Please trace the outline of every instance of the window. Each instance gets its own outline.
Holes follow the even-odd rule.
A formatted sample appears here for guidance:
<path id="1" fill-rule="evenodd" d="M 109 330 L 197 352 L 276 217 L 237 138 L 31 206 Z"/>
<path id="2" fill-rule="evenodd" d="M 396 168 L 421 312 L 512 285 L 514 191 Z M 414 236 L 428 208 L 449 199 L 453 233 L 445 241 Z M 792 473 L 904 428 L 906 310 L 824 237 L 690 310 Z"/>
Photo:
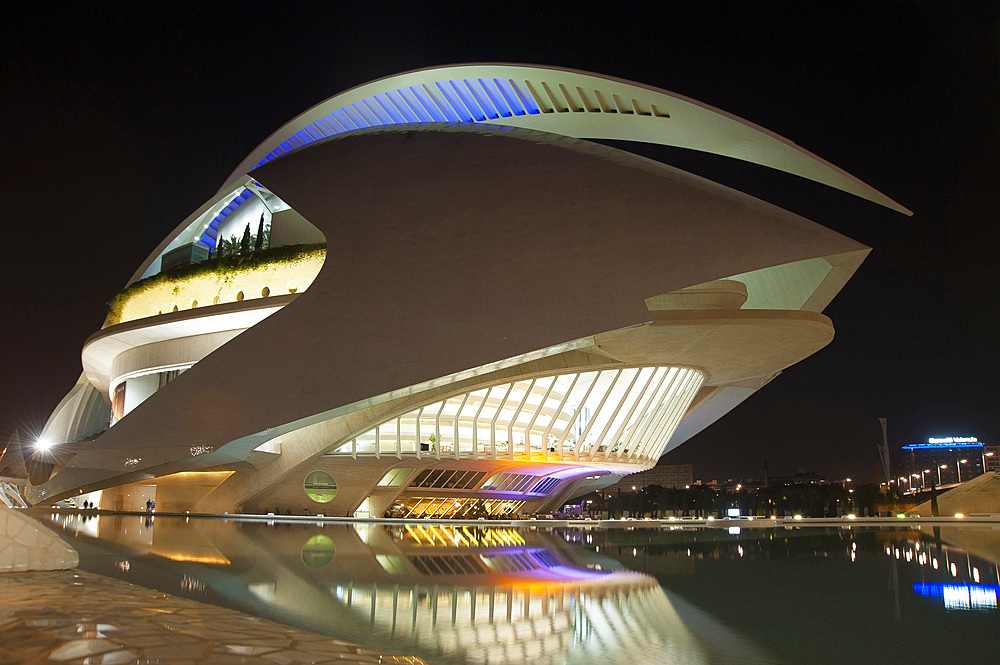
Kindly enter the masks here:
<path id="1" fill-rule="evenodd" d="M 317 470 L 309 473 L 305 478 L 304 487 L 306 493 L 309 498 L 319 503 L 327 503 L 333 500 L 337 492 L 337 485 L 333 478 L 328 472 Z"/>

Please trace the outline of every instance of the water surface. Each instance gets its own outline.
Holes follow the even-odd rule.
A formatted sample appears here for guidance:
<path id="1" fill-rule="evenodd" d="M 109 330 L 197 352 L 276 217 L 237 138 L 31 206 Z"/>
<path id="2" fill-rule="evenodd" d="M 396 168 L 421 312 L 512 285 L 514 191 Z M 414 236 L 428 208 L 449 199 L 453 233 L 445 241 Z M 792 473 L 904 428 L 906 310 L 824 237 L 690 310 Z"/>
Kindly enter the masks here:
<path id="1" fill-rule="evenodd" d="M 81 554 L 81 568 L 175 594 L 225 606 L 338 638 L 443 664 L 680 663 L 791 663 L 994 662 L 1000 583 L 1000 527 L 767 527 L 740 530 L 728 527 L 585 528 L 344 525 L 81 514 L 44 514 Z"/>

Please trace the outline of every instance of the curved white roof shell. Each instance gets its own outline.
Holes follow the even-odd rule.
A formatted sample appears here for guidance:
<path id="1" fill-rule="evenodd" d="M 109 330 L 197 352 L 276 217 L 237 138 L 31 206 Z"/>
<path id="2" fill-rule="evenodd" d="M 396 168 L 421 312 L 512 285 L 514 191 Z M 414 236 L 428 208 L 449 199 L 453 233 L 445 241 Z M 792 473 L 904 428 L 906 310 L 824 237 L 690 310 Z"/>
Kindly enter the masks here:
<path id="1" fill-rule="evenodd" d="M 784 138 L 753 123 L 687 97 L 645 85 L 602 75 L 568 69 L 514 64 L 468 64 L 421 69 L 370 82 L 334 96 L 305 111 L 274 132 L 239 164 L 219 190 L 229 190 L 245 174 L 277 157 L 324 138 L 358 129 L 410 123 L 445 123 L 468 122 L 529 128 L 574 138 L 628 140 L 680 147 L 734 158 L 780 170 L 824 184 L 909 215 L 911 211 L 846 172 Z"/>
<path id="2" fill-rule="evenodd" d="M 688 97 L 635 82 L 577 70 L 532 65 L 476 63 L 422 69 L 383 78 L 338 94 L 303 112 L 278 129 L 247 156 L 229 176 L 216 194 L 172 231 L 135 271 L 129 283 L 159 272 L 158 258 L 172 249 L 199 240 L 212 221 L 253 192 L 269 206 L 288 207 L 248 175 L 270 161 L 320 140 L 354 131 L 388 126 L 466 123 L 526 128 L 573 138 L 623 140 L 679 147 L 743 160 L 813 180 L 911 216 L 909 210 L 843 170 L 765 128 Z"/>

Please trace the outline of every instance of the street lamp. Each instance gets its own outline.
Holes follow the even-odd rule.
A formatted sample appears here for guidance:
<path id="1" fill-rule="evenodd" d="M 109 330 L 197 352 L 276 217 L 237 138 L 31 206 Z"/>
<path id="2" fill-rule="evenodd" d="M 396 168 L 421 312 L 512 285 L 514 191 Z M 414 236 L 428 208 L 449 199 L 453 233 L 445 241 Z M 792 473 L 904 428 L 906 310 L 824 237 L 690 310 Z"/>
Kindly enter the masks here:
<path id="1" fill-rule="evenodd" d="M 942 483 L 941 474 L 941 469 L 947 468 L 947 465 L 941 465 L 937 467 L 938 479 L 938 483 L 939 487 Z"/>
<path id="2" fill-rule="evenodd" d="M 921 489 L 925 489 L 925 478 L 924 474 L 932 471 L 930 469 L 926 469 L 921 472 Z"/>
<path id="3" fill-rule="evenodd" d="M 911 473 L 911 478 L 915 479 L 917 478 L 921 478 L 922 481 L 922 476 L 919 474 L 913 473 L 912 475 Z M 911 489 L 913 489 L 912 486 L 912 480 L 911 483 Z M 923 489 L 922 486 L 921 489 Z"/>
<path id="4" fill-rule="evenodd" d="M 956 466 L 958 474 L 958 482 L 960 483 L 962 482 L 961 477 L 961 464 L 963 463 L 967 463 L 968 459 L 962 459 L 957 462 Z"/>
<path id="5" fill-rule="evenodd" d="M 982 465 L 983 473 L 985 474 L 987 470 L 986 466 L 986 462 L 985 458 L 994 456 L 994 452 L 984 453 L 982 456 Z"/>

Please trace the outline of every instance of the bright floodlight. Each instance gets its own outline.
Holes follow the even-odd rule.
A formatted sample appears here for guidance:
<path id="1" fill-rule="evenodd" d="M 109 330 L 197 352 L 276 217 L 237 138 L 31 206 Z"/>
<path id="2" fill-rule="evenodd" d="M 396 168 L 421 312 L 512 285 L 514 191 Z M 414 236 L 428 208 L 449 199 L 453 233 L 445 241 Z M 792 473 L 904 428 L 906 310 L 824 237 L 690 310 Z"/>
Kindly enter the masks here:
<path id="1" fill-rule="evenodd" d="M 34 447 L 36 451 L 42 452 L 46 452 L 53 446 L 52 442 L 46 439 L 40 439 L 35 442 Z"/>

